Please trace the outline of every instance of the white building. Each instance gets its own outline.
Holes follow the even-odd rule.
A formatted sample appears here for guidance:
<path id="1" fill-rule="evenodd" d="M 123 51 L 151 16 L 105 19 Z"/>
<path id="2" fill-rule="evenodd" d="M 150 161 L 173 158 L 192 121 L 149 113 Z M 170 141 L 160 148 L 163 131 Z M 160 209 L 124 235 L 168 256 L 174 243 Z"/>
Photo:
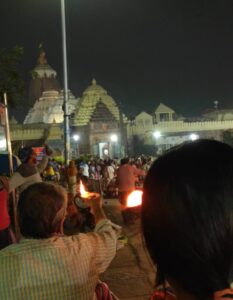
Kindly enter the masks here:
<path id="1" fill-rule="evenodd" d="M 135 117 L 134 121 L 129 122 L 127 127 L 128 145 L 129 152 L 133 154 L 133 149 L 135 148 L 134 141 L 137 140 L 137 146 L 141 147 L 143 153 L 143 146 L 154 146 L 154 153 L 160 154 L 164 151 L 183 142 L 193 140 L 200 138 L 207 138 L 220 140 L 224 140 L 224 132 L 231 130 L 233 130 L 233 110 L 229 110 L 213 111 L 207 115 L 206 113 L 200 121 L 194 121 L 176 120 L 176 115 L 175 111 L 160 102 L 153 115 L 148 113 L 142 112 Z"/>

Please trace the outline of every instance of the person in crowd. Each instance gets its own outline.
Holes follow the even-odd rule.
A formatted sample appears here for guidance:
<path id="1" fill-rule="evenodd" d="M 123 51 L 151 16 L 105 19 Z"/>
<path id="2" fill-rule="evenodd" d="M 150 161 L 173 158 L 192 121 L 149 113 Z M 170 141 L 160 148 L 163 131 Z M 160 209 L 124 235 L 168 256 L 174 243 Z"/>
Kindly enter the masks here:
<path id="1" fill-rule="evenodd" d="M 8 195 L 9 185 L 8 178 L 3 176 L 0 176 L 0 250 L 17 241 L 16 240 L 14 234 L 11 228 L 11 223 L 10 216 L 8 210 L 9 205 L 8 204 Z"/>
<path id="2" fill-rule="evenodd" d="M 139 175 L 144 176 L 146 171 L 138 169 L 130 164 L 129 163 L 129 158 L 124 158 L 122 159 L 121 160 L 121 164 L 116 173 L 117 177 L 118 190 L 119 200 L 121 204 L 122 208 L 121 206 L 123 220 L 126 225 L 129 224 L 134 223 L 134 214 L 132 213 L 132 209 L 126 207 L 126 203 L 128 195 L 133 191 L 135 190 L 135 183 Z"/>
<path id="3" fill-rule="evenodd" d="M 115 176 L 115 172 L 114 163 L 112 160 L 108 160 L 106 163 L 107 168 L 106 166 L 106 168 L 108 180 L 108 183 L 106 184 L 108 184 L 113 180 Z"/>
<path id="4" fill-rule="evenodd" d="M 52 153 L 51 148 L 50 150 L 48 146 L 45 146 L 45 155 L 42 160 L 38 165 L 37 162 L 37 156 L 32 147 L 25 147 L 20 150 L 18 155 L 22 163 L 14 173 L 10 179 L 9 182 L 9 192 L 17 188 L 19 193 L 23 191 L 25 189 L 30 185 L 37 182 L 41 182 L 42 180 L 41 176 L 40 174 L 44 171 L 47 166 L 49 158 L 50 157 Z"/>
<path id="5" fill-rule="evenodd" d="M 54 160 L 56 159 L 50 159 L 48 165 L 52 166 L 53 169 L 55 174 L 54 173 L 55 177 L 55 179 L 58 183 L 60 180 L 60 168 L 59 163 Z"/>
<path id="6" fill-rule="evenodd" d="M 23 299 L 28 300 L 41 299 L 45 300 L 66 299 L 94 299 L 95 289 L 98 282 L 99 274 L 105 271 L 116 254 L 117 240 L 120 233 L 120 227 L 112 223 L 107 219 L 102 207 L 102 202 L 99 195 L 93 193 L 86 201 L 95 217 L 96 224 L 95 232 L 70 236 L 65 236 L 63 232 L 63 223 L 66 217 L 67 203 L 67 197 L 64 189 L 57 185 L 43 182 L 31 185 L 20 194 L 18 205 L 18 214 L 20 230 L 23 237 L 18 244 L 11 245 L 0 251 L 0 294 L 2 299 L 14 300 Z"/>
<path id="7" fill-rule="evenodd" d="M 74 160 L 72 160 L 69 162 L 69 166 L 67 168 L 67 180 L 69 193 L 73 196 L 71 197 L 74 198 L 76 196 L 77 192 L 77 175 L 78 171 Z"/>
<path id="8" fill-rule="evenodd" d="M 52 165 L 48 164 L 43 173 L 43 178 L 48 181 L 54 181 L 55 179 L 55 173 L 54 169 Z"/>
<path id="9" fill-rule="evenodd" d="M 92 179 L 96 179 L 96 172 L 95 161 L 93 160 L 91 160 L 89 166 L 89 177 Z"/>
<path id="10" fill-rule="evenodd" d="M 233 299 L 233 185 L 233 148 L 226 144 L 212 140 L 198 140 L 174 148 L 156 160 L 150 169 L 144 183 L 142 207 L 142 228 L 146 244 L 152 259 L 157 268 L 157 286 L 170 284 L 177 300 L 192 300 Z M 163 299 L 157 289 L 153 299 Z M 164 294 L 164 299 L 172 299 L 171 291 Z"/>
<path id="11" fill-rule="evenodd" d="M 87 178 L 89 178 L 89 168 L 88 164 L 84 161 L 82 161 L 79 166 L 80 166 L 80 169 L 82 169 L 82 175 L 86 177 Z"/>
<path id="12" fill-rule="evenodd" d="M 102 159 L 98 159 L 100 160 L 97 160 L 96 164 L 97 178 L 98 179 L 104 178 L 103 177 L 104 163 Z"/>

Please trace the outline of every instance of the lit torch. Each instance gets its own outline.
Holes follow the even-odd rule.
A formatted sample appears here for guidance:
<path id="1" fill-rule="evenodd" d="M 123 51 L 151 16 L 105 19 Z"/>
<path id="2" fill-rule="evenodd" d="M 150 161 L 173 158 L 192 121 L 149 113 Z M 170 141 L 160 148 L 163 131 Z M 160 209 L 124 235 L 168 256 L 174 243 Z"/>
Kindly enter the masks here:
<path id="1" fill-rule="evenodd" d="M 87 191 L 86 190 L 81 180 L 80 181 L 80 193 L 81 197 L 85 199 L 85 198 L 89 198 L 92 193 L 91 193 Z"/>
<path id="2" fill-rule="evenodd" d="M 128 195 L 126 205 L 127 208 L 130 208 L 140 206 L 142 203 L 142 196 L 143 192 L 140 190 L 136 190 L 132 192 Z"/>

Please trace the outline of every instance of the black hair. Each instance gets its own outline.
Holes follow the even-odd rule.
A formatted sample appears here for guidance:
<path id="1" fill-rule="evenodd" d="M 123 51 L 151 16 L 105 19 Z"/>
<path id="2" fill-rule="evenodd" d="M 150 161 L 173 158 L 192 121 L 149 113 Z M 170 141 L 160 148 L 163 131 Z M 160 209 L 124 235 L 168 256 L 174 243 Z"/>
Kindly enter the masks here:
<path id="1" fill-rule="evenodd" d="M 51 235 L 60 231 L 60 227 L 61 221 L 64 216 L 63 213 L 58 216 L 58 212 L 60 211 L 67 201 L 65 191 L 63 188 L 57 185 L 46 183 L 36 183 L 31 185 L 20 194 L 18 205 L 18 216 L 20 231 L 24 237 L 37 238 L 47 238 L 51 236 Z M 65 214 L 65 208 L 64 211 Z"/>
<path id="2" fill-rule="evenodd" d="M 142 228 L 148 250 L 154 262 L 157 266 L 160 278 L 169 278 L 173 280 L 184 290 L 200 299 L 210 299 L 214 292 L 228 288 L 233 280 L 233 173 L 233 148 L 223 143 L 211 140 L 200 140 L 181 145 L 173 149 L 155 161 L 149 171 L 144 183 L 142 211 Z"/>
<path id="3" fill-rule="evenodd" d="M 120 162 L 121 165 L 128 164 L 129 162 L 129 158 L 127 157 L 123 158 L 122 158 Z"/>

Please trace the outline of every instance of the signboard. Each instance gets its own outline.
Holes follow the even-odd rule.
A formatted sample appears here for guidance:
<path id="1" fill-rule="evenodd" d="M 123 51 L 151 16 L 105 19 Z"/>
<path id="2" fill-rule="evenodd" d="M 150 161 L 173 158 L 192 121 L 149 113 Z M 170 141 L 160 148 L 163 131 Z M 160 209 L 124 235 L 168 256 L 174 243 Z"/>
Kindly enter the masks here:
<path id="1" fill-rule="evenodd" d="M 45 155 L 45 151 L 44 147 L 34 147 L 31 149 L 33 149 L 37 156 L 37 161 L 41 161 L 42 159 Z"/>

